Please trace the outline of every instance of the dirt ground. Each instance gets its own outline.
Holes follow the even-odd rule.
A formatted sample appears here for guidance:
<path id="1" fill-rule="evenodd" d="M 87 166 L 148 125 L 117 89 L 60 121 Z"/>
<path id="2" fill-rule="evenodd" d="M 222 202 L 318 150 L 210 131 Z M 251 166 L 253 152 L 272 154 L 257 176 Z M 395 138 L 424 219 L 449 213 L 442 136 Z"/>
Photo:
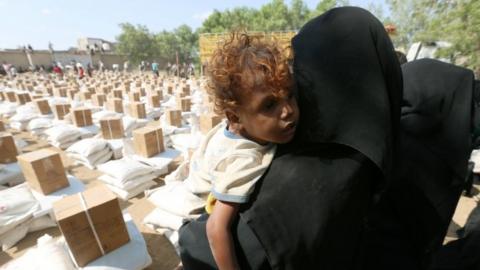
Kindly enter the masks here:
<path id="1" fill-rule="evenodd" d="M 147 245 L 148 251 L 154 262 L 147 269 L 163 270 L 172 269 L 178 264 L 179 260 L 172 245 L 164 236 L 142 225 L 142 219 L 155 207 L 141 194 L 127 201 L 119 200 L 122 209 L 126 209 L 131 215 L 135 223 L 142 233 Z M 22 149 L 24 153 L 43 148 L 51 148 L 61 153 L 63 163 L 68 173 L 83 181 L 87 188 L 93 186 L 101 184 L 97 178 L 101 174 L 97 171 L 91 170 L 81 165 L 74 165 L 68 157 L 60 149 L 50 146 L 45 140 L 41 140 L 33 136 L 26 132 L 18 132 L 9 130 L 16 138 L 20 138 L 26 141 L 29 145 Z M 472 209 L 476 207 L 480 197 L 479 193 L 480 187 L 475 185 L 472 198 L 462 196 L 456 210 L 455 214 L 445 241 L 447 242 L 456 239 L 455 231 L 464 225 Z M 56 238 L 61 236 L 60 230 L 56 227 L 36 232 L 30 233 L 22 240 L 13 247 L 6 251 L 0 253 L 0 266 L 7 263 L 13 259 L 22 255 L 29 248 L 36 244 L 36 239 L 45 234 L 49 234 Z M 160 178 L 156 180 L 158 186 L 163 185 L 163 180 Z"/>

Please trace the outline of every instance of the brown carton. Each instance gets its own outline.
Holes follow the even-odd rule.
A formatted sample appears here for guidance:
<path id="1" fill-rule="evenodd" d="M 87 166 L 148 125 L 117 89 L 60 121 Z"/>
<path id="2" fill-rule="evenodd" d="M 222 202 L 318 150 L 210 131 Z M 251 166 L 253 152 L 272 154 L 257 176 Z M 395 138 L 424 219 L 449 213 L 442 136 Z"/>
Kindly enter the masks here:
<path id="1" fill-rule="evenodd" d="M 119 113 L 123 113 L 124 112 L 123 107 L 123 103 L 122 99 L 117 98 L 113 98 L 108 100 L 107 101 L 107 110 L 112 111 Z"/>
<path id="2" fill-rule="evenodd" d="M 104 104 L 106 100 L 106 95 L 104 94 L 95 94 L 93 95 L 92 96 L 92 102 L 95 106 L 102 107 Z"/>
<path id="3" fill-rule="evenodd" d="M 178 98 L 178 95 L 176 99 L 177 101 L 177 108 L 182 111 L 185 112 L 187 112 L 191 110 L 191 102 L 190 98 Z"/>
<path id="4" fill-rule="evenodd" d="M 82 91 L 81 93 L 80 91 L 80 99 L 81 101 L 85 101 L 90 100 L 92 95 L 91 93 L 86 91 Z"/>
<path id="5" fill-rule="evenodd" d="M 5 130 L 4 122 L 0 120 L 0 132 L 6 131 Z"/>
<path id="6" fill-rule="evenodd" d="M 134 147 L 135 153 L 146 158 L 154 156 L 159 153 L 165 151 L 163 139 L 163 133 L 161 127 L 156 127 L 148 126 L 143 128 L 137 129 L 133 131 L 133 137 Z"/>
<path id="7" fill-rule="evenodd" d="M 72 120 L 75 126 L 80 127 L 89 126 L 93 124 L 92 119 L 91 110 L 86 108 L 76 108 L 71 110 L 72 112 Z"/>
<path id="8" fill-rule="evenodd" d="M 140 102 L 134 102 L 130 104 L 130 115 L 135 118 L 146 118 L 146 115 L 145 104 Z"/>
<path id="9" fill-rule="evenodd" d="M 77 265 L 81 267 L 86 265 L 97 258 L 114 250 L 130 241 L 129 235 L 124 221 L 119 203 L 116 197 L 109 189 L 102 185 L 98 185 L 83 192 L 65 197 L 53 204 L 53 210 L 56 220 L 74 259 Z"/>
<path id="10" fill-rule="evenodd" d="M 182 123 L 182 118 L 181 111 L 179 110 L 166 110 L 165 115 L 166 113 L 166 120 L 167 124 L 172 126 L 181 127 Z"/>
<path id="11" fill-rule="evenodd" d="M 66 88 L 54 88 L 53 90 L 54 96 L 59 97 L 67 97 L 67 92 Z"/>
<path id="12" fill-rule="evenodd" d="M 15 92 L 11 91 L 6 91 L 5 94 L 7 98 L 8 101 L 13 103 L 14 102 L 18 101 L 16 99 L 16 97 Z"/>
<path id="13" fill-rule="evenodd" d="M 140 100 L 140 92 L 136 92 L 136 91 L 134 92 L 130 92 L 129 95 L 129 101 L 132 102 L 139 102 Z"/>
<path id="14" fill-rule="evenodd" d="M 18 154 L 14 139 L 12 135 L 8 133 L 4 132 L 0 132 L 0 163 L 12 163 L 17 161 L 17 154 Z"/>
<path id="15" fill-rule="evenodd" d="M 124 136 L 124 131 L 123 122 L 121 117 L 109 117 L 111 118 L 106 118 L 99 120 L 100 124 L 103 138 L 106 139 L 116 139 L 123 138 Z"/>
<path id="16" fill-rule="evenodd" d="M 221 122 L 222 118 L 222 117 L 219 116 L 214 114 L 207 114 L 205 115 L 200 115 L 199 122 L 200 127 L 200 131 L 204 134 L 208 133 L 211 129 Z"/>
<path id="17" fill-rule="evenodd" d="M 71 108 L 71 105 L 69 104 L 55 104 L 54 107 L 54 114 L 57 120 L 63 120 L 65 115 L 69 113 Z"/>
<path id="18" fill-rule="evenodd" d="M 16 94 L 17 98 L 17 103 L 21 105 L 25 104 L 30 101 L 31 101 L 30 97 L 28 93 L 18 93 Z"/>
<path id="19" fill-rule="evenodd" d="M 123 94 L 121 89 L 117 89 L 113 90 L 113 97 L 123 99 Z"/>
<path id="20" fill-rule="evenodd" d="M 40 99 L 35 101 L 38 111 L 43 115 L 47 115 L 51 113 L 51 109 L 49 105 L 47 100 L 45 99 Z"/>
<path id="21" fill-rule="evenodd" d="M 151 95 L 149 96 L 148 97 L 148 103 L 151 107 L 155 108 L 159 108 L 160 106 L 160 97 L 157 95 Z"/>
<path id="22" fill-rule="evenodd" d="M 20 155 L 17 158 L 20 166 L 27 182 L 31 188 L 46 195 L 68 186 L 70 186 L 66 176 L 64 167 L 59 153 L 49 149 L 40 150 Z"/>

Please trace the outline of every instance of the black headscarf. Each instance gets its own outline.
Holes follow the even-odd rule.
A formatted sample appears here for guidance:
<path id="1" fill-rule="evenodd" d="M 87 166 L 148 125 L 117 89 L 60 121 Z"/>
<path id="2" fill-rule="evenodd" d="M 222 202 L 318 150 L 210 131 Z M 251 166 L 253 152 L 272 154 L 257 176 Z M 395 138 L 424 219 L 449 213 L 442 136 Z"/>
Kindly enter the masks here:
<path id="1" fill-rule="evenodd" d="M 360 8 L 346 7 L 333 9 L 307 23 L 293 40 L 294 57 L 294 74 L 297 82 L 299 107 L 301 112 L 300 122 L 294 142 L 279 147 L 271 166 L 259 182 L 249 204 L 242 209 L 240 219 L 234 230 L 234 238 L 237 242 L 236 249 L 242 269 L 264 269 L 266 262 L 272 269 L 353 269 L 360 266 L 364 220 L 373 196 L 375 186 L 390 178 L 400 114 L 400 102 L 402 94 L 402 82 L 401 71 L 391 42 L 381 23 L 370 13 Z M 206 241 L 205 224 L 200 222 L 192 222 L 182 227 L 180 234 L 181 256 L 187 269 L 213 269 L 215 265 Z"/>
<path id="2" fill-rule="evenodd" d="M 370 267 L 378 262 L 379 257 L 384 259 L 381 269 L 405 269 L 402 263 L 410 260 L 409 269 L 423 269 L 429 266 L 431 254 L 441 246 L 457 204 L 467 176 L 469 155 L 472 149 L 472 135 L 474 124 L 474 104 L 473 100 L 474 84 L 473 74 L 470 70 L 431 59 L 421 59 L 402 65 L 404 84 L 404 104 L 402 105 L 401 126 L 395 178 L 375 210 L 371 223 L 372 231 L 368 238 L 370 245 Z"/>

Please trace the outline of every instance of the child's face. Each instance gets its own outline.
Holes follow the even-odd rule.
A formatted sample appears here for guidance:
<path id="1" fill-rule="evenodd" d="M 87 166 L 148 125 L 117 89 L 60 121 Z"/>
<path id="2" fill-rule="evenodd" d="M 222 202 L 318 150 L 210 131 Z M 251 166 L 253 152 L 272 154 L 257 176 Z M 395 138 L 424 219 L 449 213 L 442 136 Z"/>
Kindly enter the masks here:
<path id="1" fill-rule="evenodd" d="M 236 110 L 239 124 L 239 130 L 241 135 L 258 143 L 265 144 L 269 142 L 278 143 L 286 143 L 293 139 L 295 132 L 299 116 L 299 112 L 296 100 L 291 91 L 279 96 L 275 96 L 271 91 L 265 90 L 256 90 L 246 93 L 242 98 L 240 107 Z"/>

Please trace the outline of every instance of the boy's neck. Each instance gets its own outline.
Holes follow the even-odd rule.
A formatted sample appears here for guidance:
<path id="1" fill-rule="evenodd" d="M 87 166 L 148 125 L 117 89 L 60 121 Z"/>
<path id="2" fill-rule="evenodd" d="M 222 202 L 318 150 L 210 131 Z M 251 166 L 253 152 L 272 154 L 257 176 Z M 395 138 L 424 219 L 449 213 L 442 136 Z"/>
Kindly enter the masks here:
<path id="1" fill-rule="evenodd" d="M 257 143 L 261 145 L 265 145 L 269 144 L 269 142 L 261 141 L 255 139 L 251 137 L 245 129 L 239 130 L 240 129 L 233 127 L 236 125 L 227 124 L 227 130 L 232 133 L 242 137 L 249 140 Z"/>

